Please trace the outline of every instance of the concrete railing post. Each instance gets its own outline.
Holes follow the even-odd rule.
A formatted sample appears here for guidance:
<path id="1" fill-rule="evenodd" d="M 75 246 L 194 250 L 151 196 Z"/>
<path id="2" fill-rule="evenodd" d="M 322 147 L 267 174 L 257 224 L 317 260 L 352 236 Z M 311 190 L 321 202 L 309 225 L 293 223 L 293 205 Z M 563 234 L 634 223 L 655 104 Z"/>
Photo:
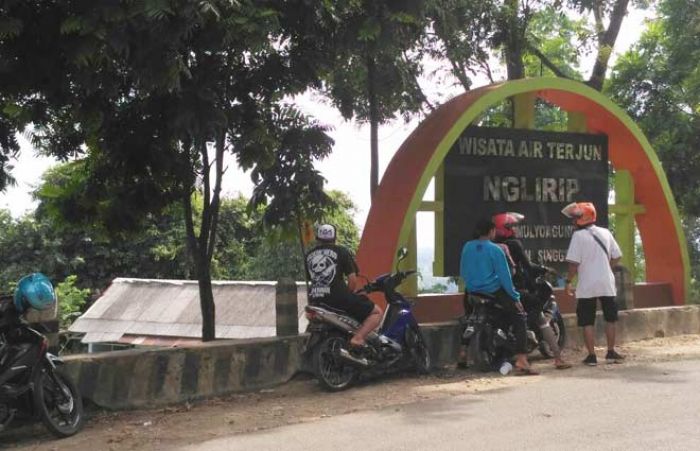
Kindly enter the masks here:
<path id="1" fill-rule="evenodd" d="M 284 277 L 277 281 L 276 290 L 276 336 L 283 336 L 298 335 L 299 331 L 299 326 L 297 292 L 296 282 L 292 278 Z"/>
<path id="2" fill-rule="evenodd" d="M 634 283 L 631 272 L 624 266 L 619 265 L 612 269 L 614 271 L 617 293 L 616 301 L 620 310 L 629 310 L 634 309 Z"/>

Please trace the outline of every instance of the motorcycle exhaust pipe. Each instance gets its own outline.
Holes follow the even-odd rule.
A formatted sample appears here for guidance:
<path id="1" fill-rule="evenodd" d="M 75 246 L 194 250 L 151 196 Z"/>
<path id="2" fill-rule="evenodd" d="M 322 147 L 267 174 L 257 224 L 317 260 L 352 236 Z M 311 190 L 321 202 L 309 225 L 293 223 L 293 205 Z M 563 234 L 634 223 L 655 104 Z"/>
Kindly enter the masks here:
<path id="1" fill-rule="evenodd" d="M 341 348 L 339 351 L 339 356 L 344 359 L 355 364 L 363 367 L 367 367 L 370 365 L 368 360 L 365 358 L 361 358 L 353 356 L 347 349 Z"/>

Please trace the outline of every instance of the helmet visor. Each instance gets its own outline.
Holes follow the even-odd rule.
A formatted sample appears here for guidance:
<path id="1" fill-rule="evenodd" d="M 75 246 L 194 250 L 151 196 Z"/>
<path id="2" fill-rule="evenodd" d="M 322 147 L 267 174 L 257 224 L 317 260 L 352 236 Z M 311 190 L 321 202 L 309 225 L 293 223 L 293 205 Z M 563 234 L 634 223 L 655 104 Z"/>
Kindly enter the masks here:
<path id="1" fill-rule="evenodd" d="M 508 212 L 507 214 L 507 218 L 505 224 L 505 228 L 510 228 L 517 225 L 519 223 L 525 219 L 525 217 L 523 214 L 515 212 Z"/>
<path id="2" fill-rule="evenodd" d="M 582 214 L 582 212 L 578 205 L 575 202 L 568 205 L 561 210 L 561 213 L 568 218 L 573 219 L 579 218 Z"/>

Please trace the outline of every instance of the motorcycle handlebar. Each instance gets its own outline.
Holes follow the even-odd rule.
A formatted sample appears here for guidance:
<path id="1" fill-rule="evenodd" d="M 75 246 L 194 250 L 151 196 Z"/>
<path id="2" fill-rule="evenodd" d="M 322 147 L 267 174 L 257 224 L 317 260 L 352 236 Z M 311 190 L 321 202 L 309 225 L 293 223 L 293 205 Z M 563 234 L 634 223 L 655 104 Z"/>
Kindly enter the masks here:
<path id="1" fill-rule="evenodd" d="M 375 291 L 381 290 L 381 287 L 377 285 L 376 281 L 370 282 L 360 289 L 355 291 L 355 294 L 369 293 Z M 406 278 L 418 272 L 415 270 L 408 270 L 406 271 L 400 271 L 391 275 L 390 278 L 396 278 L 398 281 L 397 285 Z"/>

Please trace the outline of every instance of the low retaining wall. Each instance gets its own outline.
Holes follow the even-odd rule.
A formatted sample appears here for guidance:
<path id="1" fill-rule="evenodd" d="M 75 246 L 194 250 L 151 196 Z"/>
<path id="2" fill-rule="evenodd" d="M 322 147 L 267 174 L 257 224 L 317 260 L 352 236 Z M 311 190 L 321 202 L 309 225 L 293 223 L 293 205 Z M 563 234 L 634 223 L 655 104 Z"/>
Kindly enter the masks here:
<path id="1" fill-rule="evenodd" d="M 195 347 L 146 350 L 141 349 L 95 354 L 70 356 L 66 358 L 65 369 L 77 384 L 83 396 L 101 407 L 112 409 L 123 409 L 170 404 L 236 392 L 254 390 L 278 385 L 286 382 L 301 369 L 301 351 L 305 337 L 253 339 L 240 342 L 222 341 L 203 343 Z"/>
<path id="2" fill-rule="evenodd" d="M 239 342 L 219 341 L 186 348 L 119 351 L 108 353 L 66 357 L 66 370 L 78 384 L 83 396 L 101 407 L 111 409 L 123 409 L 170 404 L 209 397 L 276 386 L 286 382 L 306 367 L 301 356 L 305 336 L 248 340 Z M 657 337 L 700 333 L 700 306 L 640 309 L 619 312 L 618 343 Z M 459 351 L 460 328 L 456 321 L 424 324 L 422 328 L 435 365 L 442 366 L 455 362 Z M 567 347 L 582 347 L 582 339 L 574 315 L 565 315 L 568 336 Z M 604 322 L 599 313 L 596 327 L 597 343 L 604 344 Z"/>
<path id="3" fill-rule="evenodd" d="M 617 327 L 617 342 L 621 344 L 628 342 L 660 337 L 700 333 L 700 306 L 694 305 L 690 306 L 646 308 L 622 311 L 619 314 L 619 321 Z M 583 338 L 577 326 L 575 315 L 565 315 L 566 328 L 568 332 L 567 347 L 584 347 Z M 605 324 L 602 313 L 598 312 L 596 323 L 596 344 L 605 345 Z"/>

